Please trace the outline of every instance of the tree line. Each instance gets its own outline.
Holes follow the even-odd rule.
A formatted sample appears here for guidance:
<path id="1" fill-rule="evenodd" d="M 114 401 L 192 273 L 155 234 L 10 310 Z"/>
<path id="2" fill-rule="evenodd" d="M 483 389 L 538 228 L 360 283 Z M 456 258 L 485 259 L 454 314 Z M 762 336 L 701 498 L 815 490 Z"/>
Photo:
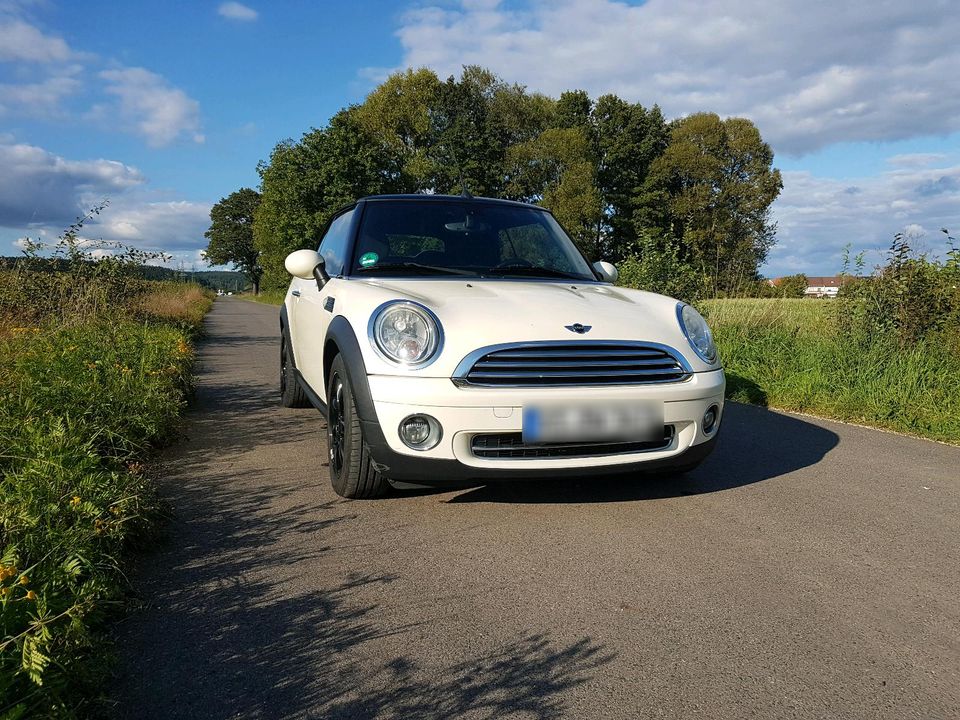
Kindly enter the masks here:
<path id="1" fill-rule="evenodd" d="M 626 264 L 630 283 L 674 295 L 729 294 L 755 281 L 776 235 L 769 208 L 783 187 L 779 171 L 773 167 L 773 153 L 750 120 L 700 112 L 668 123 L 657 105 L 648 108 L 610 94 L 593 99 L 583 90 L 566 91 L 556 99 L 504 81 L 486 68 L 467 66 L 459 76 L 442 80 L 430 69 L 408 70 L 391 75 L 359 104 L 340 109 L 325 127 L 308 130 L 300 139 L 280 142 L 259 166 L 260 192 L 245 188 L 220 201 L 211 212 L 208 258 L 213 263 L 231 262 L 267 288 L 287 285 L 282 259 L 292 250 L 316 246 L 332 212 L 362 196 L 389 193 L 460 193 L 464 183 L 473 194 L 537 203 L 550 209 L 588 258 Z"/>

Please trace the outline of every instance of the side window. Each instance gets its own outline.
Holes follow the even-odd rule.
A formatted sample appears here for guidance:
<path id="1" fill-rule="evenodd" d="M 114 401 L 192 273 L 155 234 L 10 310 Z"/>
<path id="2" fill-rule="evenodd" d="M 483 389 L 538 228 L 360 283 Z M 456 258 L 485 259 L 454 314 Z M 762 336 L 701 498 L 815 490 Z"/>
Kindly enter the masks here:
<path id="1" fill-rule="evenodd" d="M 341 274 L 345 263 L 351 225 L 355 210 L 351 210 L 336 218 L 331 224 L 320 245 L 319 252 L 325 261 L 327 273 L 332 277 Z"/>

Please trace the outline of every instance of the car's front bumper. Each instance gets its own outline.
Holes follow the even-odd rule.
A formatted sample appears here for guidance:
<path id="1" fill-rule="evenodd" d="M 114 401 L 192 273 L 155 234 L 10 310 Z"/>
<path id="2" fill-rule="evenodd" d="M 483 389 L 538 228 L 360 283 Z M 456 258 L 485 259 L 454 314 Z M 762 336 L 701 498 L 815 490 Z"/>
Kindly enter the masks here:
<path id="1" fill-rule="evenodd" d="M 695 373 L 688 381 L 664 384 L 609 387 L 495 388 L 460 388 L 447 379 L 367 375 L 367 379 L 377 420 L 364 419 L 364 434 L 374 461 L 390 479 L 440 485 L 496 479 L 576 476 L 662 469 L 695 464 L 713 449 L 721 420 L 710 433 L 703 432 L 702 419 L 708 408 L 715 405 L 722 416 L 725 381 L 722 371 Z M 617 400 L 658 401 L 663 403 L 664 423 L 673 427 L 673 436 L 668 446 L 640 452 L 553 458 L 492 458 L 475 456 L 471 444 L 476 434 L 521 432 L 523 404 L 547 399 L 557 402 L 571 402 Z M 398 429 L 402 420 L 412 414 L 427 414 L 437 419 L 444 430 L 438 446 L 426 451 L 410 450 L 400 439 Z"/>

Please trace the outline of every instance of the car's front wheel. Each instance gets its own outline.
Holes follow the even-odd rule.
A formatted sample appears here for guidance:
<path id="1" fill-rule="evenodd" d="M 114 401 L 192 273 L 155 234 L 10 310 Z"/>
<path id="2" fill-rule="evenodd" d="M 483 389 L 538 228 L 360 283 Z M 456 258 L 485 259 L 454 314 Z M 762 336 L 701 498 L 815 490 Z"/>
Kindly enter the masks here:
<path id="1" fill-rule="evenodd" d="M 337 494 L 350 499 L 371 498 L 382 496 L 389 488 L 387 481 L 375 468 L 363 438 L 362 426 L 358 417 L 352 389 L 342 358 L 339 354 L 332 363 L 327 390 L 328 419 L 327 424 L 327 440 L 329 455 L 329 468 L 332 486 Z"/>

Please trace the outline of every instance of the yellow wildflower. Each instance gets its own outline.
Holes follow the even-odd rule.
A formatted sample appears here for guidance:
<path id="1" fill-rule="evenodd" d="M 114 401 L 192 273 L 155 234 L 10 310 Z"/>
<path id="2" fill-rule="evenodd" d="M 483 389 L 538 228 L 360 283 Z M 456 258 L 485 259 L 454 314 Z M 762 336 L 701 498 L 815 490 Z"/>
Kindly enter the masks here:
<path id="1" fill-rule="evenodd" d="M 19 582 L 21 585 L 25 585 L 29 584 L 29 578 L 28 576 L 24 574 L 19 578 Z"/>
<path id="2" fill-rule="evenodd" d="M 6 597 L 10 592 L 10 588 L 6 587 L 2 587 L 1 589 L 0 587 L 0 597 Z"/>
<path id="3" fill-rule="evenodd" d="M 82 501 L 80 497 L 75 495 L 70 501 L 70 505 L 73 507 L 77 507 Z"/>
<path id="4" fill-rule="evenodd" d="M 26 599 L 29 600 L 33 601 L 37 600 L 37 595 L 33 590 L 29 590 L 26 595 Z"/>

